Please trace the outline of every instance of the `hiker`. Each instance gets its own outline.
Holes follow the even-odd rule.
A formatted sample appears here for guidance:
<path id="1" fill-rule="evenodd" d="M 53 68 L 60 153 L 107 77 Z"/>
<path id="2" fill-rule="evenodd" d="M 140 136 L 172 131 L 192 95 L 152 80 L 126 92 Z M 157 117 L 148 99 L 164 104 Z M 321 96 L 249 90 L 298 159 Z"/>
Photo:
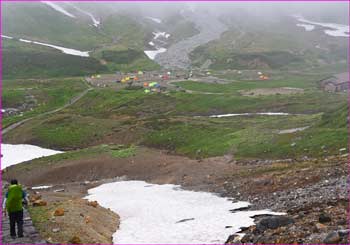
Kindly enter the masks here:
<path id="1" fill-rule="evenodd" d="M 4 200 L 3 205 L 3 212 L 6 217 L 6 212 L 7 210 L 9 216 L 10 222 L 10 232 L 11 238 L 15 239 L 16 237 L 16 230 L 15 228 L 17 223 L 17 233 L 18 237 L 23 237 L 23 202 L 24 204 L 28 203 L 27 196 L 25 192 L 22 188 L 20 184 L 19 186 L 17 179 L 12 179 Z"/>

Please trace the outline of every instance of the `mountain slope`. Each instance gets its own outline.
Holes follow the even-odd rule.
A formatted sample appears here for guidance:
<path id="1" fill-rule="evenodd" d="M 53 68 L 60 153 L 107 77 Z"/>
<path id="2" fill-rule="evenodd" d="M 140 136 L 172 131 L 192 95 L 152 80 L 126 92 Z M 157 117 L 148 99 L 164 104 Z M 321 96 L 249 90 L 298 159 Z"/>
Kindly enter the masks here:
<path id="1" fill-rule="evenodd" d="M 101 65 L 97 59 L 90 57 L 83 57 L 70 55 L 62 53 L 59 51 L 48 47 L 44 47 L 34 44 L 29 44 L 14 40 L 8 40 L 2 40 L 3 66 L 3 75 L 4 79 L 17 78 L 32 78 L 39 77 L 43 78 L 48 77 L 79 76 L 103 72 L 107 72 L 107 67 Z"/>

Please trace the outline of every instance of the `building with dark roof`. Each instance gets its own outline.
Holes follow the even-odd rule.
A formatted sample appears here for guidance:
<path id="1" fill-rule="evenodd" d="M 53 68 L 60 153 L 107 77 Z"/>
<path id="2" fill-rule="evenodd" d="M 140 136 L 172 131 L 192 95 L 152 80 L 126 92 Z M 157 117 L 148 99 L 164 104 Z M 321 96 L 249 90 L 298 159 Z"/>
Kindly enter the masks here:
<path id="1" fill-rule="evenodd" d="M 325 79 L 321 80 L 320 83 L 321 87 L 326 91 L 333 92 L 338 92 L 345 91 L 349 90 L 349 73 L 346 72 L 344 73 L 337 74 Z"/>

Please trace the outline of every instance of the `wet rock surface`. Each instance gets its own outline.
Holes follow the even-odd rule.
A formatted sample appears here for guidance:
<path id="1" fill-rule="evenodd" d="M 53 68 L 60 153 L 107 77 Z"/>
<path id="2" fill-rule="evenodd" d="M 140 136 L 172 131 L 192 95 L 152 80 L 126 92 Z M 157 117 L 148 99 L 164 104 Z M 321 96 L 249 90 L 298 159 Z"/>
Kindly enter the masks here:
<path id="1" fill-rule="evenodd" d="M 10 233 L 10 229 L 9 220 L 8 216 L 2 218 L 2 244 L 46 244 L 47 242 L 41 238 L 41 237 L 34 227 L 31 219 L 27 211 L 28 210 L 24 210 L 24 223 L 23 228 L 24 236 L 20 238 L 18 237 L 14 238 L 11 238 Z"/>

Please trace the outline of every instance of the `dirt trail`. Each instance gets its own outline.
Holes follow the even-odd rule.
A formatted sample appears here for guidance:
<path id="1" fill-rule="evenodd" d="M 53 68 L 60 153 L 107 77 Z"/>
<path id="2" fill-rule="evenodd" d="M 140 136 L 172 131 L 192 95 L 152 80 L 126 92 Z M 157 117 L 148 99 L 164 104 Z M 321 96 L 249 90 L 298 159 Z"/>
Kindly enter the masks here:
<path id="1" fill-rule="evenodd" d="M 2 130 L 2 135 L 4 135 L 10 131 L 18 127 L 28 121 L 39 117 L 56 113 L 72 105 L 82 98 L 84 96 L 90 91 L 94 88 L 88 87 L 90 88 L 88 88 L 78 95 L 70 100 L 70 101 L 63 106 L 50 111 L 48 111 L 32 117 L 24 119 L 9 126 L 3 129 Z"/>

